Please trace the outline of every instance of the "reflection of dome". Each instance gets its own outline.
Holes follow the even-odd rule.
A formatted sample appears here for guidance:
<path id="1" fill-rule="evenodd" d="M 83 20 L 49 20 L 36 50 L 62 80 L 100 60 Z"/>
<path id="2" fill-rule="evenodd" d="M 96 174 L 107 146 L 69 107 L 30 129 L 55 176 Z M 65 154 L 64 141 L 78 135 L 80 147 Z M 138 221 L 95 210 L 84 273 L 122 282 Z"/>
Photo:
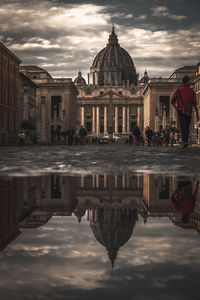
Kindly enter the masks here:
<path id="1" fill-rule="evenodd" d="M 112 32 L 109 37 L 108 43 L 106 47 L 99 52 L 95 58 L 91 70 L 90 68 L 90 73 L 89 78 L 90 84 L 101 85 L 123 85 L 123 82 L 125 85 L 130 84 L 137 84 L 137 77 L 136 70 L 134 66 L 133 61 L 131 57 L 127 51 L 120 47 L 118 43 L 118 39 L 113 26 Z"/>
<path id="2" fill-rule="evenodd" d="M 74 80 L 75 85 L 86 85 L 86 81 L 85 80 L 82 76 L 81 72 L 79 70 L 78 77 L 77 76 Z"/>
<path id="3" fill-rule="evenodd" d="M 110 259 L 113 267 L 115 258 L 117 257 L 117 253 L 120 247 L 124 245 L 128 241 L 132 234 L 135 223 L 137 219 L 137 210 L 132 210 L 111 208 L 105 209 L 101 208 L 99 209 L 95 209 L 91 210 L 92 214 L 92 218 L 90 218 L 90 225 L 94 234 L 96 239 L 105 247 L 108 252 L 109 259 Z"/>

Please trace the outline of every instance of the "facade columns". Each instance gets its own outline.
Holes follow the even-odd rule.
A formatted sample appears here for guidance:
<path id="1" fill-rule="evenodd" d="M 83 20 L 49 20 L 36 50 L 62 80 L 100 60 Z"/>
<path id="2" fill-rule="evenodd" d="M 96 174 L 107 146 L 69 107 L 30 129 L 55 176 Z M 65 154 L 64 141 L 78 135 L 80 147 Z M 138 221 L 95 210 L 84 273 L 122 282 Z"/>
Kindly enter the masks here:
<path id="1" fill-rule="evenodd" d="M 126 106 L 123 106 L 122 109 L 122 134 L 125 134 L 126 132 Z"/>
<path id="2" fill-rule="evenodd" d="M 115 133 L 118 133 L 118 107 L 116 104 L 115 109 Z"/>
<path id="3" fill-rule="evenodd" d="M 130 106 L 127 106 L 127 132 L 129 135 L 130 131 Z"/>
<path id="4" fill-rule="evenodd" d="M 93 106 L 92 109 L 92 131 L 94 134 L 95 130 L 95 106 Z"/>
<path id="5" fill-rule="evenodd" d="M 96 174 L 96 187 L 98 190 L 99 186 L 99 174 Z"/>
<path id="6" fill-rule="evenodd" d="M 83 106 L 81 106 L 81 126 L 85 127 L 85 107 Z"/>
<path id="7" fill-rule="evenodd" d="M 107 106 L 104 106 L 104 134 L 107 134 L 108 133 L 107 126 Z"/>
<path id="8" fill-rule="evenodd" d="M 100 125 L 99 121 L 100 121 L 99 106 L 96 106 L 96 133 L 99 134 L 100 132 Z"/>

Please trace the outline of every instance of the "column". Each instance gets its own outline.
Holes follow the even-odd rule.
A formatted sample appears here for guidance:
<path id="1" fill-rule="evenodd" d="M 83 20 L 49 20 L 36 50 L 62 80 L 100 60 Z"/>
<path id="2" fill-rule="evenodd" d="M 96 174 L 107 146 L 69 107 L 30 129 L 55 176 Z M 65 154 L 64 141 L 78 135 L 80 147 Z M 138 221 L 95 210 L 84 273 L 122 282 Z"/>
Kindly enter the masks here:
<path id="1" fill-rule="evenodd" d="M 99 121 L 100 121 L 99 114 L 99 106 L 96 106 L 96 133 L 99 134 L 100 132 L 100 127 L 99 124 L 100 126 Z"/>
<path id="2" fill-rule="evenodd" d="M 107 134 L 108 133 L 107 126 L 107 106 L 104 106 L 104 134 Z"/>
<path id="3" fill-rule="evenodd" d="M 115 109 L 115 132 L 117 135 L 118 131 L 118 107 L 116 104 Z"/>
<path id="4" fill-rule="evenodd" d="M 122 111 L 122 134 L 125 134 L 126 132 L 126 106 L 123 106 Z"/>
<path id="5" fill-rule="evenodd" d="M 98 190 L 99 186 L 99 174 L 96 174 L 96 187 Z"/>
<path id="6" fill-rule="evenodd" d="M 106 190 L 107 186 L 107 176 L 108 175 L 104 174 L 104 187 Z"/>
<path id="7" fill-rule="evenodd" d="M 142 108 L 139 104 L 137 107 L 137 126 L 142 130 L 143 125 L 142 124 Z"/>
<path id="8" fill-rule="evenodd" d="M 85 127 L 85 107 L 83 106 L 81 106 L 81 126 Z"/>
<path id="9" fill-rule="evenodd" d="M 118 186 L 118 176 L 116 174 L 114 177 L 114 183 L 116 190 Z"/>
<path id="10" fill-rule="evenodd" d="M 92 178 L 92 187 L 94 190 L 95 186 L 95 175 L 93 173 Z"/>
<path id="11" fill-rule="evenodd" d="M 127 109 L 127 132 L 129 135 L 130 131 L 130 107 L 128 104 Z"/>
<path id="12" fill-rule="evenodd" d="M 123 172 L 122 177 L 122 188 L 125 189 L 126 185 L 125 174 Z"/>
<path id="13" fill-rule="evenodd" d="M 92 109 L 92 131 L 94 134 L 95 130 L 95 106 L 93 106 Z"/>
<path id="14" fill-rule="evenodd" d="M 81 188 L 84 188 L 84 175 L 81 174 Z"/>

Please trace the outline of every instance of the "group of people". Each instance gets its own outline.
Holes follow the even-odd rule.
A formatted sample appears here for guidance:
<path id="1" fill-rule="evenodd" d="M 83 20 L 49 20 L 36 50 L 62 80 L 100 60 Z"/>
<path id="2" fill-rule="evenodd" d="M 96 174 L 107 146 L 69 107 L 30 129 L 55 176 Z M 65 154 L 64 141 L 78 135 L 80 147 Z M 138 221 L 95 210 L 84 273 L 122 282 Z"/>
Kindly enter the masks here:
<path id="1" fill-rule="evenodd" d="M 26 130 L 20 129 L 18 135 L 18 145 L 20 146 L 24 146 L 26 144 L 36 144 L 37 140 L 36 135 L 31 132 L 28 130 Z"/>

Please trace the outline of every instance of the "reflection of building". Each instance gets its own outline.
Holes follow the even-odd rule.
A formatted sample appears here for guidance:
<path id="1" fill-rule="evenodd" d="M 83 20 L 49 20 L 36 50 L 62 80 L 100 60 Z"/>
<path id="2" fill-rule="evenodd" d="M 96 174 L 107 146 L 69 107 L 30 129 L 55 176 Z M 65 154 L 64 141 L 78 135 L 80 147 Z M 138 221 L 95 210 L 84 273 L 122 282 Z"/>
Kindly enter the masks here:
<path id="1" fill-rule="evenodd" d="M 16 141 L 17 132 L 19 124 L 19 65 L 21 61 L 7 48 L 0 42 L 0 143 L 7 143 L 7 142 L 11 143 Z"/>
<path id="2" fill-rule="evenodd" d="M 97 133 L 117 133 L 127 134 L 133 131 L 134 128 L 137 124 L 141 129 L 143 125 L 143 100 L 140 94 L 140 90 L 137 84 L 138 76 L 131 57 L 130 56 L 127 51 L 120 47 L 118 40 L 113 28 L 112 33 L 110 34 L 107 46 L 97 54 L 90 69 L 90 74 L 88 74 L 88 86 L 79 71 L 78 77 L 74 81 L 79 91 L 78 99 L 79 111 L 79 117 L 80 125 L 84 126 L 88 132 Z"/>
<path id="3" fill-rule="evenodd" d="M 53 134 L 60 136 L 62 132 L 66 132 L 70 127 L 77 128 L 77 103 L 76 98 L 78 93 L 76 88 L 74 84 L 71 79 L 67 78 L 61 78 L 53 79 L 49 73 L 43 69 L 39 67 L 35 66 L 21 66 L 20 71 L 26 75 L 30 79 L 38 86 L 37 91 L 37 129 L 40 133 L 40 142 L 50 142 Z"/>
<path id="4" fill-rule="evenodd" d="M 38 177 L 37 187 L 36 194 L 37 192 L 36 201 L 36 207 L 30 215 L 25 219 L 21 225 L 26 228 L 32 228 L 39 227 L 45 224 L 49 221 L 52 216 L 71 216 L 75 209 L 77 205 L 76 196 L 76 191 L 78 187 L 78 179 L 73 177 L 67 176 L 59 176 L 54 175 L 50 176 Z"/>
<path id="5" fill-rule="evenodd" d="M 76 177 L 67 176 L 51 175 L 35 178 L 29 178 L 15 179 L 7 181 L 0 181 L 0 192 L 1 216 L 0 220 L 1 250 L 12 241 L 19 233 L 19 228 L 36 228 L 45 224 L 50 220 L 52 216 L 72 216 L 73 213 L 77 218 L 77 222 L 81 222 L 81 219 L 87 211 L 87 217 L 95 237 L 107 250 L 109 258 L 113 264 L 120 247 L 127 243 L 132 234 L 138 215 L 142 217 L 146 224 L 148 217 L 169 217 L 174 224 L 186 228 L 200 228 L 200 196 L 198 195 L 194 212 L 191 212 L 190 222 L 186 224 L 181 223 L 181 214 L 174 211 L 172 204 L 172 195 L 177 188 L 180 178 L 173 176 L 163 176 L 155 174 L 150 174 L 141 175 L 124 173 L 114 175 L 98 174 Z"/>
<path id="6" fill-rule="evenodd" d="M 171 196 L 173 193 L 176 183 L 175 178 L 171 176 L 162 176 L 154 174 L 145 174 L 143 177 L 143 206 L 147 213 L 145 216 L 145 221 L 148 216 L 158 217 L 165 216 L 169 216 L 174 213 L 173 208 L 171 202 Z"/>
<path id="7" fill-rule="evenodd" d="M 21 194 L 21 180 L 18 178 L 14 179 L 8 179 L 6 180 L 0 179 L 0 251 L 1 251 L 9 244 L 20 234 L 19 225 L 19 216 L 20 212 L 19 209 L 19 205 Z"/>

